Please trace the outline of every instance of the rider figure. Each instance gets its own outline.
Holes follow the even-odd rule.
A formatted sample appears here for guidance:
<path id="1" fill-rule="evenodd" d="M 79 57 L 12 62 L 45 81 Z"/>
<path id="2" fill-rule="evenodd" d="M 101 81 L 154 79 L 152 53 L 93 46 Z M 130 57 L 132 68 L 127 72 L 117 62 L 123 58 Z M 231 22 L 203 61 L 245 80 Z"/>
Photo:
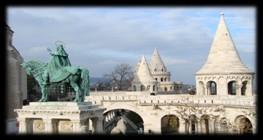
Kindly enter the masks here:
<path id="1" fill-rule="evenodd" d="M 69 61 L 68 55 L 64 49 L 62 44 L 58 45 L 55 52 L 50 52 L 52 51 L 48 49 L 48 52 L 49 50 L 51 56 L 52 56 L 48 64 L 46 74 L 47 77 L 45 77 L 51 81 L 56 82 L 60 80 L 58 79 L 63 79 L 63 76 L 65 76 L 65 73 L 63 72 L 63 68 L 67 66 L 71 66 L 70 59 Z"/>

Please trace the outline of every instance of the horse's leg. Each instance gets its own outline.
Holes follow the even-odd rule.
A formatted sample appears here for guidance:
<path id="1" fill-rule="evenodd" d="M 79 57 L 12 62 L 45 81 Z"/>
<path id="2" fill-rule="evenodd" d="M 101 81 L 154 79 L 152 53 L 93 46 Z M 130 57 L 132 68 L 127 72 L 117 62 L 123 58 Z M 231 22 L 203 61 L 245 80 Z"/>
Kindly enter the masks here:
<path id="1" fill-rule="evenodd" d="M 70 84 L 73 89 L 74 89 L 75 93 L 75 97 L 74 101 L 76 102 L 80 102 L 80 100 L 79 96 L 80 90 L 78 85 L 73 79 L 72 77 L 70 80 Z"/>
<path id="2" fill-rule="evenodd" d="M 47 100 L 47 94 L 46 89 L 46 85 L 40 85 L 41 91 L 41 95 L 42 93 L 41 100 L 40 98 L 39 102 L 46 102 Z"/>

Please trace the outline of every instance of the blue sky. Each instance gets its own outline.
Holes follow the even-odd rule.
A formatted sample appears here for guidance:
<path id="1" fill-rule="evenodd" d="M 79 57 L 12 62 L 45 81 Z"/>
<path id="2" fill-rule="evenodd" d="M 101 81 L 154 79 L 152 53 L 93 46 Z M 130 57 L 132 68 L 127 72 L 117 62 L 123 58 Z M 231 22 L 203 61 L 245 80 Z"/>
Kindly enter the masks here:
<path id="1" fill-rule="evenodd" d="M 187 84 L 195 84 L 194 72 L 198 71 L 205 62 L 220 18 L 220 12 L 223 11 L 225 15 L 225 19 L 240 56 L 243 61 L 249 69 L 255 71 L 256 23 L 256 12 L 254 7 L 9 7 L 7 10 L 7 16 L 8 24 L 14 32 L 13 43 L 22 56 L 27 61 L 33 59 L 48 62 L 49 56 L 47 48 L 54 50 L 56 41 L 61 39 L 65 44 L 65 48 L 69 55 L 72 64 L 88 68 L 92 77 L 101 77 L 105 74 L 111 72 L 116 65 L 122 63 L 127 63 L 134 67 L 143 54 L 149 62 L 154 49 L 157 48 L 165 64 L 172 75 L 172 80 L 177 81 L 181 81 Z"/>

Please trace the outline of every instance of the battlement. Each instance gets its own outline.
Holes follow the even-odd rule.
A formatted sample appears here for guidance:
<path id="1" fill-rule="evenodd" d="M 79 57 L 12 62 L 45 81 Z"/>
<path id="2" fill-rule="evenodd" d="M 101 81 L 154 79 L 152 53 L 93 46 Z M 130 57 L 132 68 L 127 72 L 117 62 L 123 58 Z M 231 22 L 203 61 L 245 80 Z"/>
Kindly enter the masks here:
<path id="1" fill-rule="evenodd" d="M 194 106 L 221 105 L 235 107 L 244 107 L 248 108 L 255 107 L 256 105 L 256 96 L 235 96 L 231 95 L 223 96 L 217 96 L 209 95 L 211 96 L 197 95 L 154 95 L 156 96 L 150 95 L 150 92 L 125 92 L 118 91 L 120 92 L 92 92 L 91 95 L 86 97 L 86 101 L 90 101 L 95 104 L 102 104 L 102 102 L 137 102 L 139 106 L 152 105 L 162 105 L 166 106 L 171 105 L 196 105 Z"/>

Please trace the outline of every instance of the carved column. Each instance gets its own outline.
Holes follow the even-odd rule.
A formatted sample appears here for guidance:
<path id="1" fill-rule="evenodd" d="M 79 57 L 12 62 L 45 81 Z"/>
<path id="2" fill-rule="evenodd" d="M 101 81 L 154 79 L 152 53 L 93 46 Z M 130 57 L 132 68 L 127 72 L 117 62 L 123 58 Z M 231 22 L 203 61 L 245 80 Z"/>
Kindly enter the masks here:
<path id="1" fill-rule="evenodd" d="M 201 127 L 201 123 L 200 119 L 197 119 L 197 131 L 195 131 L 199 134 L 203 133 L 202 132 Z"/>
<path id="2" fill-rule="evenodd" d="M 81 133 L 81 121 L 79 120 L 71 120 L 71 121 L 73 125 L 73 133 Z"/>
<path id="3" fill-rule="evenodd" d="M 27 125 L 28 125 L 25 118 L 18 118 L 19 124 L 19 133 L 24 134 L 28 132 L 27 127 L 28 129 Z"/>
<path id="4" fill-rule="evenodd" d="M 97 118 L 92 118 L 93 129 L 95 130 L 94 133 L 98 134 L 102 134 L 103 132 L 103 118 L 101 117 Z"/>
<path id="5" fill-rule="evenodd" d="M 53 128 L 52 119 L 43 119 L 43 120 L 45 127 L 45 133 L 53 133 L 54 132 Z"/>
<path id="6" fill-rule="evenodd" d="M 215 119 L 210 117 L 209 120 L 209 133 L 212 134 L 214 133 L 214 127 L 215 129 L 214 122 L 215 124 Z"/>
<path id="7" fill-rule="evenodd" d="M 185 134 L 186 128 L 185 124 L 185 120 L 183 119 L 179 119 L 179 133 L 181 134 Z"/>
<path id="8" fill-rule="evenodd" d="M 236 84 L 236 94 L 237 96 L 241 96 L 241 85 L 238 81 Z"/>

